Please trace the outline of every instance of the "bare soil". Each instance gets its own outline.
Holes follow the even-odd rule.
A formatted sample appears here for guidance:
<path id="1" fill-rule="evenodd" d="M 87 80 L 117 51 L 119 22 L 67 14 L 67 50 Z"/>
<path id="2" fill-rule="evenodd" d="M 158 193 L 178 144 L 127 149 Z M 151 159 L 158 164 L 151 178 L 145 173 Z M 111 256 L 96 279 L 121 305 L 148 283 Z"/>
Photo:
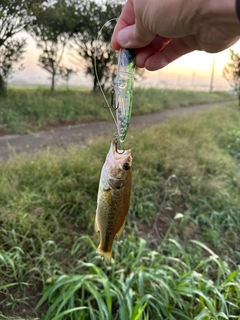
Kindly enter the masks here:
<path id="1" fill-rule="evenodd" d="M 38 283 L 34 288 L 29 286 L 24 290 L 20 287 L 13 287 L 8 290 L 13 298 L 12 305 L 8 299 L 8 307 L 5 301 L 6 297 L 5 294 L 0 292 L 0 319 L 5 319 L 9 317 L 12 319 L 35 319 L 40 317 L 49 309 L 47 304 L 42 305 L 36 312 L 34 310 L 36 306 L 40 299 L 40 294 L 42 291 L 42 285 Z M 18 301 L 15 305 L 14 303 L 14 299 Z M 24 296 L 26 298 L 24 301 Z M 22 303 L 19 302 L 22 301 Z"/>
<path id="2" fill-rule="evenodd" d="M 25 153 L 30 154 L 38 150 L 45 149 L 54 146 L 65 147 L 71 144 L 76 144 L 80 146 L 86 145 L 88 139 L 91 139 L 112 134 L 116 131 L 115 126 L 113 122 L 94 122 L 82 123 L 75 125 L 70 125 L 57 127 L 53 125 L 49 130 L 41 131 L 32 134 L 20 135 L 5 135 L 0 137 L 0 159 L 5 161 L 17 154 Z M 196 105 L 195 106 L 166 110 L 150 114 L 144 115 L 133 116 L 131 120 L 130 131 L 136 128 L 145 128 L 154 124 L 162 123 L 171 118 L 184 116 L 209 109 L 215 106 L 219 105 L 219 103 L 210 104 Z"/>

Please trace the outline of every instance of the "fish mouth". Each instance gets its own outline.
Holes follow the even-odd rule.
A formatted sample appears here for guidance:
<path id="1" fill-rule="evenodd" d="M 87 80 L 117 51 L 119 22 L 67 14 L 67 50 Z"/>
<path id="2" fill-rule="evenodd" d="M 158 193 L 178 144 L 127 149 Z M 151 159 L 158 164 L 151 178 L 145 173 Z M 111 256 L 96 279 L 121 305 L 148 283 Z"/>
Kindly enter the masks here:
<path id="1" fill-rule="evenodd" d="M 131 157 L 131 149 L 125 150 L 117 149 L 116 145 L 114 139 L 111 145 L 112 155 L 113 153 L 114 159 L 119 160 L 123 160 L 123 159 Z"/>
<path id="2" fill-rule="evenodd" d="M 132 166 L 132 162 L 131 149 L 125 150 L 116 149 L 116 143 L 113 141 L 111 144 L 110 149 L 109 156 L 108 160 L 110 165 L 111 176 L 116 180 L 124 180 L 129 173 L 131 174 L 131 170 L 129 170 Z"/>
<path id="3" fill-rule="evenodd" d="M 114 160 L 114 162 L 119 163 L 123 163 L 125 162 L 130 164 L 131 167 L 132 163 L 131 149 L 126 150 L 116 149 L 116 144 L 114 140 L 113 141 L 111 144 L 111 153 Z"/>

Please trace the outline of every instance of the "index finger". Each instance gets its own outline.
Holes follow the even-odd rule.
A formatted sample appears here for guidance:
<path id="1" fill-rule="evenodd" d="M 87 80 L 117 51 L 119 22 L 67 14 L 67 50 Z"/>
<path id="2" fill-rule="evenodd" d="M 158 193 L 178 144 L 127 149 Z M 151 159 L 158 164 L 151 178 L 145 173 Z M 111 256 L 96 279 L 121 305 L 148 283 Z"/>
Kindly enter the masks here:
<path id="1" fill-rule="evenodd" d="M 113 35 L 111 41 L 111 43 L 114 49 L 119 50 L 120 48 L 120 47 L 117 41 L 117 35 L 119 31 L 126 27 L 133 25 L 135 22 L 135 16 L 133 4 L 133 0 L 128 0 L 126 4 L 124 6 L 121 14 L 114 29 Z"/>

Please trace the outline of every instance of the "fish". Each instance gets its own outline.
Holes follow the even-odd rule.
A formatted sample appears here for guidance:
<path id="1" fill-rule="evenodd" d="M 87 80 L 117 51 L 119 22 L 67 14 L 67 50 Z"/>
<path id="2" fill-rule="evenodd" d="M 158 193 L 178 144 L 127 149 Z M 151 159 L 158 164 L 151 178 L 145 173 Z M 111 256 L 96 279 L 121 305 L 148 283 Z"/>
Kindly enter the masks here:
<path id="1" fill-rule="evenodd" d="M 132 161 L 131 150 L 118 150 L 114 140 L 111 145 L 101 172 L 97 200 L 97 205 L 95 221 L 95 230 L 100 232 L 100 243 L 96 252 L 103 256 L 107 264 L 110 264 L 112 255 L 112 246 L 115 236 L 119 242 L 126 222 L 126 219 L 130 204 L 130 200 L 132 179 Z"/>

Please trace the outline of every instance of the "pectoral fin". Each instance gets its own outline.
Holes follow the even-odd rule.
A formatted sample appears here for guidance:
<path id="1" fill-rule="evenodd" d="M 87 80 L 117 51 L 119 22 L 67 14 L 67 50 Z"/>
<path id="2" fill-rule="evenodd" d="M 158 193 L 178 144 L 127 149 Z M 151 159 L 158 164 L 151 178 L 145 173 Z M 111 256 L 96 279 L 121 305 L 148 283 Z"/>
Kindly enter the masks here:
<path id="1" fill-rule="evenodd" d="M 126 220 L 126 218 L 125 218 L 122 225 L 116 235 L 117 241 L 119 241 L 121 237 L 125 226 Z"/>
<path id="2" fill-rule="evenodd" d="M 97 217 L 95 217 L 95 231 L 98 232 L 99 231 L 99 227 L 97 221 Z"/>

